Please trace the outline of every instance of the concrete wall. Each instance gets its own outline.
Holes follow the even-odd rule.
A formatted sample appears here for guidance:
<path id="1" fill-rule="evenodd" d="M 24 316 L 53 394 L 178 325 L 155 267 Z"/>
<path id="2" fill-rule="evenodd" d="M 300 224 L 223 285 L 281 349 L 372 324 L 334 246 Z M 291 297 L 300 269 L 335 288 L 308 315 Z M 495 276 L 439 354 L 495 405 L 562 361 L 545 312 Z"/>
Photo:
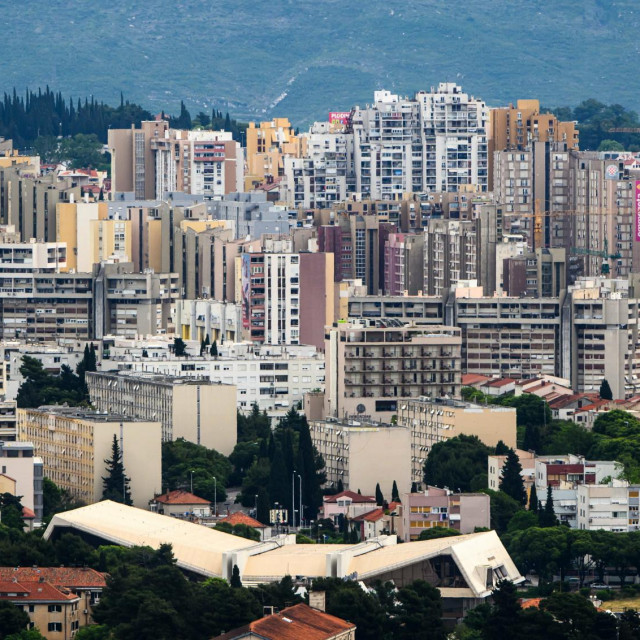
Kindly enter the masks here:
<path id="1" fill-rule="evenodd" d="M 161 468 L 161 426 L 159 422 L 123 422 L 123 436 L 122 447 L 125 472 L 130 479 L 130 488 L 133 505 L 139 508 L 148 509 L 148 501 L 162 491 Z M 105 474 L 105 465 L 103 461 L 111 458 L 113 436 L 115 435 L 120 445 L 120 424 L 115 422 L 102 423 L 96 422 L 93 426 L 94 454 L 94 475 L 93 480 L 94 500 L 98 501 L 102 498 L 103 486 L 102 478 Z"/>
<path id="2" fill-rule="evenodd" d="M 237 440 L 237 410 L 236 406 L 237 390 L 236 385 L 203 385 L 190 384 L 174 386 L 173 409 L 173 439 L 183 438 L 187 440 L 215 450 L 227 456 L 232 452 Z"/>
<path id="3" fill-rule="evenodd" d="M 411 435 L 409 429 L 373 427 L 349 430 L 349 482 L 345 488 L 355 492 L 360 490 L 363 495 L 375 495 L 376 484 L 379 483 L 384 497 L 387 501 L 391 501 L 393 483 L 395 479 L 400 494 L 409 491 L 411 486 Z"/>

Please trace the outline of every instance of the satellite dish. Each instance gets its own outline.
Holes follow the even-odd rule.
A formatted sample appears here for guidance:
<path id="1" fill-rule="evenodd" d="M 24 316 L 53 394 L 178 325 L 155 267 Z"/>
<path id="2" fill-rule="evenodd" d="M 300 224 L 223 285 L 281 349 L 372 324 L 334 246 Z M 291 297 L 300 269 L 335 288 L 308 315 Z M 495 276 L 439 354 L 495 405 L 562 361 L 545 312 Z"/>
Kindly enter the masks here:
<path id="1" fill-rule="evenodd" d="M 365 412 L 366 410 L 366 408 L 364 404 L 358 404 L 356 408 L 357 413 L 361 414 Z"/>

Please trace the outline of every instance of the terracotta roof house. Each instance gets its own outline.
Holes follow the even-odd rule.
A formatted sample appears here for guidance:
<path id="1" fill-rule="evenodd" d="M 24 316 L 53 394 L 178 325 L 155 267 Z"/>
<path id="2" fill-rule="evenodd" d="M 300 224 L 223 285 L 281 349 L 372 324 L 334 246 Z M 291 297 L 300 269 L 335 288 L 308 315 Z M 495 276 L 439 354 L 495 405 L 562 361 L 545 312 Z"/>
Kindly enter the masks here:
<path id="1" fill-rule="evenodd" d="M 342 619 L 312 608 L 305 604 L 300 604 L 284 609 L 278 613 L 273 614 L 252 622 L 245 626 L 218 636 L 218 640 L 236 640 L 248 638 L 266 640 L 353 640 L 355 636 L 356 625 Z"/>
<path id="2" fill-rule="evenodd" d="M 151 510 L 160 514 L 181 517 L 197 516 L 202 517 L 208 517 L 212 515 L 211 502 L 195 495 L 187 491 L 179 490 L 173 490 L 154 498 L 149 503 Z"/>
<path id="3" fill-rule="evenodd" d="M 324 517 L 336 520 L 340 514 L 348 518 L 352 518 L 368 511 L 370 511 L 377 506 L 375 497 L 371 496 L 364 496 L 352 491 L 344 491 L 337 494 L 323 497 L 323 505 L 322 509 Z"/>
<path id="4" fill-rule="evenodd" d="M 253 528 L 260 529 L 264 529 L 268 528 L 268 526 L 240 511 L 231 513 L 231 514 L 217 521 L 220 523 L 225 522 L 233 526 L 240 524 L 244 524 Z"/>

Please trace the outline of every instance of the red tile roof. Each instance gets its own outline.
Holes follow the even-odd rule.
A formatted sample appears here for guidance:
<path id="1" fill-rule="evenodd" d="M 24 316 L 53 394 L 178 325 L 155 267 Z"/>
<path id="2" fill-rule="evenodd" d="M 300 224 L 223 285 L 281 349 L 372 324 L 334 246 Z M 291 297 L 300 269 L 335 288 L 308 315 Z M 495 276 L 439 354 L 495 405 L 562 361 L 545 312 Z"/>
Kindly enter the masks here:
<path id="1" fill-rule="evenodd" d="M 47 582 L 34 581 L 25 582 L 4 581 L 0 583 L 0 599 L 6 600 L 26 602 L 30 601 L 65 602 L 79 600 L 78 596 L 67 591 L 59 589 Z M 9 595 L 11 594 L 20 594 L 18 595 Z"/>
<path id="2" fill-rule="evenodd" d="M 254 528 L 264 528 L 268 527 L 255 519 L 242 512 L 238 511 L 231 514 L 219 520 L 218 522 L 224 522 L 228 523 L 233 526 L 240 524 L 244 524 Z"/>
<path id="3" fill-rule="evenodd" d="M 359 521 L 376 522 L 381 519 L 384 515 L 384 511 L 381 507 L 365 513 L 351 519 L 354 521 Z"/>
<path id="4" fill-rule="evenodd" d="M 90 568 L 58 567 L 0 567 L 0 581 L 11 581 L 16 578 L 20 582 L 30 582 L 42 579 L 58 587 L 77 588 L 104 588 L 106 584 L 106 574 L 102 573 Z"/>
<path id="5" fill-rule="evenodd" d="M 211 505 L 211 502 L 186 491 L 180 490 L 174 490 L 155 497 L 154 501 L 164 504 L 186 505 L 197 504 L 202 504 Z"/>
<path id="6" fill-rule="evenodd" d="M 350 498 L 353 503 L 375 503 L 376 501 L 375 497 L 371 496 L 364 496 L 354 492 L 348 490 L 329 496 L 325 496 L 323 499 L 324 503 L 335 503 L 341 498 Z"/>
<path id="7" fill-rule="evenodd" d="M 467 386 L 487 381 L 491 378 L 478 374 L 462 374 L 462 385 Z"/>
<path id="8" fill-rule="evenodd" d="M 510 384 L 514 384 L 517 382 L 515 379 L 507 378 L 503 378 L 499 379 L 495 379 L 488 382 L 483 386 L 491 387 L 495 387 L 499 388 Z"/>
<path id="9" fill-rule="evenodd" d="M 25 519 L 35 519 L 35 512 L 27 507 L 23 507 L 22 510 L 22 518 Z"/>
<path id="10" fill-rule="evenodd" d="M 250 632 L 266 640 L 327 640 L 347 631 L 355 629 L 355 625 L 342 619 L 312 608 L 305 604 L 300 604 L 284 609 L 280 612 L 252 622 L 244 627 L 229 632 L 218 637 L 218 640 L 231 640 L 244 637 Z"/>

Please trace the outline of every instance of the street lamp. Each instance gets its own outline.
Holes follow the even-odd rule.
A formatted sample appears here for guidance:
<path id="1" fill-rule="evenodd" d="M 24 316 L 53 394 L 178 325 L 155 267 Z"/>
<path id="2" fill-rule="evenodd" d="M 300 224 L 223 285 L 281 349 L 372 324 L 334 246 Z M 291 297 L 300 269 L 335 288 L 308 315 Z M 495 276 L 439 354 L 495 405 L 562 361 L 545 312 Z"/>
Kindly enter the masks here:
<path id="1" fill-rule="evenodd" d="M 192 470 L 190 470 L 190 493 L 194 494 L 193 493 L 193 475 L 194 471 Z"/>
<path id="2" fill-rule="evenodd" d="M 300 474 L 298 474 L 299 484 L 299 529 L 302 525 L 302 519 L 303 515 L 302 508 L 302 479 Z"/>
<path id="3" fill-rule="evenodd" d="M 254 516 L 256 519 L 257 521 L 257 504 L 258 494 L 255 494 L 254 497 L 254 509 L 255 511 Z"/>
<path id="4" fill-rule="evenodd" d="M 217 480 L 215 476 L 212 476 L 214 481 L 214 517 L 217 517 Z"/>

